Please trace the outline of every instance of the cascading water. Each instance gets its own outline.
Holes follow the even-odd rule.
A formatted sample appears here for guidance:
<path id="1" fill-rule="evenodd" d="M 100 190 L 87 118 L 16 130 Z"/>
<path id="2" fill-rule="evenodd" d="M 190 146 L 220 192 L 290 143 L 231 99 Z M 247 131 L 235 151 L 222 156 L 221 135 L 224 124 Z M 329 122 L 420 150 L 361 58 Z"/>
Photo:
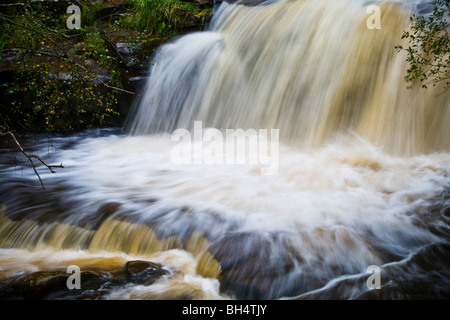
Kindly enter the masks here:
<path id="1" fill-rule="evenodd" d="M 408 28 L 408 12 L 398 3 L 381 3 L 382 27 L 378 30 L 369 29 L 366 24 L 368 18 L 367 7 L 351 1 L 279 1 L 266 6 L 250 7 L 222 6 L 208 33 L 190 35 L 163 48 L 157 58 L 144 96 L 130 130 L 135 134 L 147 134 L 157 132 L 170 132 L 178 128 L 190 128 L 195 120 L 202 120 L 210 126 L 218 128 L 278 128 L 283 141 L 295 147 L 319 147 L 340 133 L 354 132 L 389 152 L 399 154 L 447 150 L 450 146 L 448 94 L 439 95 L 443 88 L 431 90 L 408 90 L 403 80 L 407 67 L 406 56 L 393 49 L 400 42 L 402 32 Z"/>
<path id="2" fill-rule="evenodd" d="M 256 6 L 223 3 L 215 14 L 209 31 L 187 35 L 162 47 L 155 58 L 143 96 L 129 121 L 129 135 L 109 130 L 87 132 L 73 137 L 53 139 L 48 162 L 63 163 L 65 168 L 54 174 L 40 171 L 47 190 L 43 192 L 31 169 L 18 169 L 3 159 L 1 176 L 0 281 L 24 272 L 52 269 L 72 264 L 109 271 L 119 268 L 130 258 L 160 262 L 172 271 L 152 285 L 123 285 L 105 290 L 104 298 L 236 298 L 273 299 L 288 297 L 320 299 L 450 297 L 450 231 L 449 227 L 450 189 L 450 92 L 443 93 L 440 87 L 407 89 L 403 78 L 407 68 L 404 55 L 393 48 L 400 43 L 402 31 L 408 28 L 409 16 L 421 3 L 414 1 L 378 2 L 381 12 L 381 29 L 369 29 L 366 24 L 368 3 L 362 1 L 298 0 L 294 1 L 269 1 Z M 173 161 L 174 142 L 170 133 L 179 128 L 193 129 L 195 121 L 202 121 L 204 128 L 229 129 L 279 130 L 278 166 L 275 174 L 261 176 L 259 164 L 178 164 Z M 380 266 L 381 290 L 373 290 L 367 286 L 368 266 Z M 49 144 L 43 143 L 36 152 L 47 150 Z M 193 141 L 196 146 L 206 141 Z"/>

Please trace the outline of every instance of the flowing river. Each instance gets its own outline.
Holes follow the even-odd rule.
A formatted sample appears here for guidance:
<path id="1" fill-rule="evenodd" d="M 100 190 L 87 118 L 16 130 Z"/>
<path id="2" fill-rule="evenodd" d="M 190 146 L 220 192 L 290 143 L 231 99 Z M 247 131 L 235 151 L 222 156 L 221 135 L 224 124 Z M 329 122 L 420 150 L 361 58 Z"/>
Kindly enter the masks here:
<path id="1" fill-rule="evenodd" d="M 30 141 L 29 147 L 49 163 L 64 165 L 54 173 L 38 165 L 45 191 L 27 162 L 19 162 L 4 149 L 0 155 L 0 280 L 4 282 L 40 270 L 64 270 L 70 265 L 101 272 L 106 279 L 130 260 L 145 260 L 161 264 L 168 271 L 149 286 L 132 282 L 100 288 L 102 299 L 359 299 L 450 298 L 450 92 L 438 87 L 407 89 L 404 77 L 408 67 L 405 54 L 394 49 L 409 26 L 409 15 L 430 10 L 425 1 L 389 1 L 385 2 L 338 0 L 268 1 L 255 6 L 221 3 L 207 31 L 189 34 L 163 46 L 153 60 L 146 86 L 125 128 L 87 131 L 71 136 Z M 380 29 L 368 28 L 368 7 L 375 4 L 380 10 Z M 378 288 L 373 288 L 367 280 L 373 267 L 378 269 Z M 244 148 L 235 148 L 244 131 Z M 227 139 L 227 130 L 235 130 L 233 139 Z"/>

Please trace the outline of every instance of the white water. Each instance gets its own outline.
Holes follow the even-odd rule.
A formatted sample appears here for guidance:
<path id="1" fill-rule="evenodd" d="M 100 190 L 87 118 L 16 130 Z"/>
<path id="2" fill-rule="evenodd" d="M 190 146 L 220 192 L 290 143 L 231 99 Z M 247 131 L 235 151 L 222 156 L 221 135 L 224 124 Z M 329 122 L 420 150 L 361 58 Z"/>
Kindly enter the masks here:
<path id="1" fill-rule="evenodd" d="M 430 205 L 441 201 L 443 193 L 449 188 L 450 154 L 446 153 L 408 157 L 389 156 L 364 141 L 357 141 L 352 144 L 337 143 L 306 153 L 284 146 L 280 149 L 280 168 L 278 174 L 271 176 L 261 176 L 257 165 L 202 165 L 180 166 L 171 163 L 169 135 L 143 137 L 114 136 L 86 139 L 70 150 L 58 151 L 50 158 L 56 163 L 62 162 L 66 167 L 55 175 L 41 171 L 51 202 L 54 197 L 65 209 L 67 223 L 74 224 L 94 216 L 102 204 L 112 201 L 121 203 L 120 212 L 137 225 L 151 224 L 161 240 L 176 235 L 186 244 L 192 231 L 203 233 L 215 250 L 229 252 L 218 256 L 226 261 L 228 256 L 254 254 L 263 248 L 270 248 L 270 254 L 259 258 L 260 265 L 251 266 L 256 274 L 294 263 L 291 279 L 306 277 L 313 278 L 312 284 L 302 283 L 307 289 L 314 289 L 318 280 L 331 279 L 341 274 L 363 273 L 372 264 L 383 266 L 393 256 L 400 259 L 428 244 L 444 240 L 427 229 L 432 226 L 443 222 L 427 211 Z M 153 261 L 155 253 L 171 249 L 164 244 L 151 246 L 150 249 L 134 249 L 130 241 L 142 243 L 136 230 L 119 224 L 116 235 L 108 226 L 98 230 L 85 255 L 94 255 L 97 251 L 124 252 Z M 16 240 L 16 245 L 35 250 L 64 247 L 77 247 L 83 237 L 73 237 L 71 231 L 54 231 L 54 237 L 30 245 L 30 241 Z M 110 297 L 134 298 L 143 297 L 154 297 L 154 290 L 160 290 L 161 298 L 167 297 L 166 291 L 184 288 L 166 283 L 158 287 L 129 287 L 112 292 Z M 181 254 L 173 269 L 190 264 L 191 276 L 200 277 L 195 271 L 202 251 L 196 255 Z M 286 280 L 277 281 L 276 276 L 269 296 L 279 296 L 285 292 Z M 21 256 L 30 256 L 25 252 L 15 254 L 13 267 L 21 269 L 23 262 Z M 208 287 L 201 297 L 210 297 L 210 280 L 201 277 L 196 279 Z M 226 239 L 240 234 L 249 236 L 249 240 L 234 242 Z M 14 175 L 27 175 L 29 179 L 34 179 L 32 172 L 20 171 Z M 30 214 L 50 210 L 44 206 L 31 210 Z M 52 189 L 57 186 L 70 186 L 69 190 L 61 191 Z M 162 254 L 158 262 L 171 265 Z M 212 287 L 217 289 L 214 297 L 220 297 L 218 286 Z M 50 258 L 43 265 L 53 266 Z M 1 258 L 4 270 L 10 269 Z M 3 257 L 11 257 L 10 253 L 3 251 Z M 53 257 L 62 253 L 52 252 Z"/>
<path id="2" fill-rule="evenodd" d="M 439 90 L 406 90 L 404 56 L 393 49 L 407 23 L 408 12 L 400 6 L 380 5 L 386 10 L 381 32 L 365 29 L 365 7 L 358 1 L 322 1 L 284 1 L 257 8 L 223 5 L 215 17 L 211 31 L 189 35 L 163 47 L 155 60 L 144 96 L 131 124 L 132 135 L 111 134 L 99 137 L 95 131 L 78 136 L 56 139 L 48 162 L 63 163 L 64 167 L 55 174 L 39 169 L 47 190 L 43 193 L 31 169 L 4 168 L 2 175 L 3 208 L 1 236 L 0 265 L 2 274 L 47 269 L 76 262 L 83 266 L 91 259 L 108 270 L 132 258 L 147 259 L 169 266 L 173 273 L 151 286 L 130 285 L 107 292 L 106 299 L 170 298 L 188 296 L 201 299 L 217 299 L 233 297 L 270 298 L 307 294 L 339 279 L 363 276 L 369 265 L 388 266 L 409 261 L 411 256 L 436 243 L 448 243 L 450 230 L 445 212 L 450 188 L 449 117 L 449 94 L 435 96 Z M 169 139 L 172 129 L 192 127 L 194 119 L 216 128 L 276 128 L 280 130 L 279 170 L 275 175 L 261 176 L 259 165 L 176 165 L 170 155 L 175 143 Z M 93 228 L 103 205 L 112 202 L 121 205 L 98 229 Z M 340 293 L 339 298 L 352 298 L 368 290 L 358 284 Z M 449 282 L 445 277 L 440 281 L 444 291 L 449 292 Z M 45 154 L 49 148 L 45 142 L 35 153 Z M 44 220 L 43 224 L 20 222 L 19 217 L 31 221 Z M 218 276 L 217 265 L 211 257 L 220 263 L 222 274 Z M 54 215 L 57 211 L 54 224 L 45 220 Z M 412 279 L 405 266 L 405 278 Z"/>
<path id="3" fill-rule="evenodd" d="M 397 53 L 394 47 L 402 43 L 401 36 L 403 31 L 408 29 L 410 12 L 398 2 L 379 2 L 381 13 L 381 29 L 369 30 L 366 23 L 370 16 L 367 12 L 368 5 L 361 5 L 360 1 L 300 0 L 296 1 L 278 1 L 269 5 L 254 7 L 223 5 L 212 24 L 210 32 L 189 35 L 162 48 L 155 60 L 144 95 L 130 125 L 131 133 L 139 135 L 160 132 L 171 132 L 178 128 L 192 128 L 194 121 L 202 120 L 207 126 L 221 129 L 248 128 L 280 129 L 281 141 L 298 148 L 321 147 L 337 134 L 354 132 L 390 153 L 409 154 L 446 150 L 450 147 L 449 110 L 450 93 L 437 86 L 425 91 L 417 87 L 408 91 L 404 78 L 408 67 L 405 52 Z"/>

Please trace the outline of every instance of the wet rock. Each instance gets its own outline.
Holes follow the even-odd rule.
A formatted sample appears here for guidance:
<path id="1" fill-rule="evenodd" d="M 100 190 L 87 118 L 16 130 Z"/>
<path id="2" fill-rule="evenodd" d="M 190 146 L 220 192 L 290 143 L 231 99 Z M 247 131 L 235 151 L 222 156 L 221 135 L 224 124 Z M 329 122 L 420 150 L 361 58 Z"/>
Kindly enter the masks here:
<path id="1" fill-rule="evenodd" d="M 103 222 L 115 213 L 117 212 L 121 205 L 120 203 L 116 202 L 110 202 L 98 207 L 96 218 L 97 216 L 98 220 L 94 226 L 94 230 L 98 229 Z"/>
<path id="2" fill-rule="evenodd" d="M 101 274 L 90 270 L 84 270 L 86 271 L 81 271 L 80 275 L 82 287 L 81 286 L 80 290 L 93 290 L 97 289 L 107 281 L 110 279 L 104 275 Z"/>
<path id="3" fill-rule="evenodd" d="M 45 299 L 79 299 L 77 300 L 86 299 L 101 299 L 104 294 L 108 293 L 108 289 L 110 289 L 115 283 L 115 279 L 110 275 L 105 273 L 105 274 L 90 270 L 85 270 L 80 272 L 80 289 L 68 289 L 66 285 L 62 290 L 53 292 L 46 296 L 45 295 Z M 67 273 L 67 277 L 71 276 Z"/>
<path id="4" fill-rule="evenodd" d="M 66 284 L 68 276 L 67 272 L 61 271 L 39 271 L 21 276 L 15 280 L 12 284 L 12 290 L 16 296 L 20 296 L 25 299 L 36 300 L 43 299 L 47 295 L 67 288 Z"/>
<path id="5" fill-rule="evenodd" d="M 135 55 L 140 48 L 141 48 L 142 44 L 138 43 L 137 44 L 131 43 L 126 43 L 120 42 L 115 44 L 118 52 L 124 55 L 130 56 Z"/>
<path id="6" fill-rule="evenodd" d="M 103 297 L 116 287 L 126 285 L 131 282 L 137 284 L 152 285 L 159 277 L 169 273 L 159 264 L 146 261 L 137 260 L 127 262 L 122 270 L 111 274 L 107 272 L 90 270 L 84 270 L 80 272 L 80 288 L 68 288 L 67 281 L 72 274 L 68 273 L 64 270 L 52 271 L 38 271 L 0 281 L 0 299 L 31 300 L 50 300 L 69 299 L 73 300 L 92 299 L 103 299 Z"/>
<path id="7" fill-rule="evenodd" d="M 290 242 L 288 236 L 274 235 L 262 235 L 248 232 L 248 233 L 231 234 L 213 243 L 208 250 L 213 257 L 220 263 L 221 269 L 220 290 L 234 296 L 238 299 L 274 299 L 283 296 L 293 296 L 298 289 L 298 276 L 295 272 L 295 266 L 303 263 L 303 257 L 297 253 Z"/>
<path id="8" fill-rule="evenodd" d="M 8 279 L 0 283 L 0 287 L 3 293 L 0 298 L 15 299 L 37 300 L 52 299 L 98 299 L 108 290 L 99 290 L 102 288 L 108 288 L 108 285 L 114 285 L 114 281 L 110 275 L 97 272 L 90 270 L 85 270 L 80 272 L 80 288 L 69 289 L 67 285 L 67 281 L 71 275 L 65 271 L 40 271 L 34 272 L 20 276 L 14 279 Z"/>
<path id="9" fill-rule="evenodd" d="M 134 76 L 136 77 L 131 77 L 128 79 L 129 85 L 129 89 L 134 92 L 140 92 L 145 85 L 146 83 L 147 77 L 141 76 Z"/>
<path id="10" fill-rule="evenodd" d="M 23 299 L 22 297 L 18 296 L 15 292 L 12 287 L 12 283 L 14 282 L 14 279 L 9 278 L 5 278 L 5 279 L 0 280 L 0 300 L 4 300 L 13 299 L 17 300 L 18 299 Z"/>
<path id="11" fill-rule="evenodd" d="M 139 260 L 133 260 L 126 263 L 124 267 L 124 274 L 127 279 L 132 282 L 140 284 L 150 285 L 154 283 L 158 278 L 164 275 L 169 273 L 162 265 L 155 263 L 147 261 Z"/>

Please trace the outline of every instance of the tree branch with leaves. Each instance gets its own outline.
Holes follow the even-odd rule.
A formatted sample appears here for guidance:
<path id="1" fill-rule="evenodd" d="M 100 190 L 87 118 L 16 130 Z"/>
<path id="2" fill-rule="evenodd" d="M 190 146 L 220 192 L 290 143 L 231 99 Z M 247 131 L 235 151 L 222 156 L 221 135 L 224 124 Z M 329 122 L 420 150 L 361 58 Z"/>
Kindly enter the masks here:
<path id="1" fill-rule="evenodd" d="M 123 73 L 127 71 L 120 67 L 120 61 L 112 54 L 101 32 L 101 28 L 94 23 L 94 18 L 97 7 L 88 1 L 83 1 L 84 28 L 77 30 L 69 30 L 66 25 L 67 15 L 63 3 L 45 2 L 24 2 L 22 6 L 0 10 L 0 62 L 4 56 L 12 62 L 13 77 L 1 85 L 7 93 L 8 103 L 4 101 L 0 102 L 0 111 L 25 130 L 53 132 L 64 132 L 104 125 L 107 118 L 119 117 L 118 102 L 120 94 L 135 95 L 135 93 L 125 88 Z"/>
<path id="2" fill-rule="evenodd" d="M 435 86 L 439 84 L 443 85 L 445 91 L 450 88 L 450 40 L 449 36 L 450 22 L 450 0 L 435 0 L 431 2 L 433 10 L 429 15 L 412 15 L 410 19 L 411 25 L 410 30 L 403 32 L 402 39 L 408 40 L 409 46 L 406 48 L 400 45 L 396 46 L 398 52 L 405 50 L 407 54 L 406 61 L 410 64 L 404 79 L 411 84 L 419 82 L 424 89 L 431 85 Z"/>

